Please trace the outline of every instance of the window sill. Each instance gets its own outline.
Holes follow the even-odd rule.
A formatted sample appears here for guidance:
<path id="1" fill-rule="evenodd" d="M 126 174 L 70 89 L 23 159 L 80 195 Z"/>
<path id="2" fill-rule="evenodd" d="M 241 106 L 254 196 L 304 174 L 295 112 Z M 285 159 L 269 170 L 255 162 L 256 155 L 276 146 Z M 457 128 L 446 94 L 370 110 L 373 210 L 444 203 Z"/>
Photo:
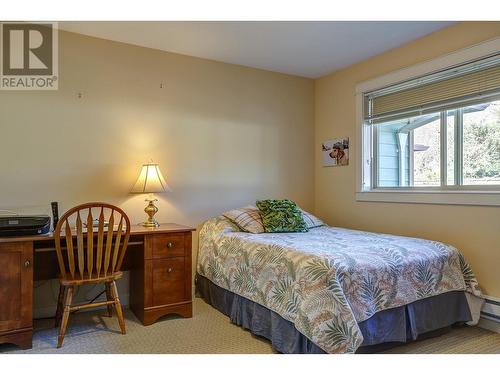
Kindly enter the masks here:
<path id="1" fill-rule="evenodd" d="M 500 206 L 500 191 L 476 191 L 472 190 L 468 191 L 460 190 L 462 191 L 438 190 L 427 191 L 403 190 L 381 190 L 356 192 L 356 201 L 377 202 L 400 203 L 435 204 L 444 205 L 463 205 L 486 206 Z"/>

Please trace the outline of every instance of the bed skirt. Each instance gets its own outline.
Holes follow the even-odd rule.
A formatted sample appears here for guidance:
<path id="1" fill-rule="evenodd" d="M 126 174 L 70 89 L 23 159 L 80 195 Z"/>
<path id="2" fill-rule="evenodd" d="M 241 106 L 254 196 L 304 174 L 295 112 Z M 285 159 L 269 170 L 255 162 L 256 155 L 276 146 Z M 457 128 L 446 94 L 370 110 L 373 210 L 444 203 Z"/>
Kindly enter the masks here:
<path id="1" fill-rule="evenodd" d="M 411 303 L 407 305 L 379 312 L 367 320 L 358 324 L 365 340 L 357 352 L 362 353 L 376 352 L 397 345 L 440 334 L 455 324 L 471 321 L 471 315 L 464 291 L 446 293 Z M 292 322 L 286 320 L 276 313 L 257 303 L 229 291 L 216 285 L 206 278 L 197 273 L 196 278 L 196 290 L 198 295 L 215 308 L 230 318 L 231 322 L 251 331 L 255 335 L 264 337 L 271 341 L 273 348 L 279 352 L 292 354 L 305 353 L 311 354 L 316 353 L 324 354 L 325 352 L 297 330 Z"/>

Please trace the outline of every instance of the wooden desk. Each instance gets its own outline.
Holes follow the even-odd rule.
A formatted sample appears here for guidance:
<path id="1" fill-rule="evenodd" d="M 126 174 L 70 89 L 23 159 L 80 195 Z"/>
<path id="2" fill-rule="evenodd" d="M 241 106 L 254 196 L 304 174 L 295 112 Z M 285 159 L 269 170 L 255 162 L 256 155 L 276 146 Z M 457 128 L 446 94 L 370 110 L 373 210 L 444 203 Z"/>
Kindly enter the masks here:
<path id="1" fill-rule="evenodd" d="M 161 316 L 173 313 L 186 317 L 192 317 L 192 295 L 191 254 L 192 232 L 196 229 L 176 224 L 162 224 L 157 228 L 147 228 L 140 226 L 132 226 L 129 243 L 122 270 L 130 270 L 130 307 L 144 325 L 152 324 Z M 0 343 L 13 343 L 24 349 L 31 348 L 33 328 L 33 280 L 43 280 L 57 278 L 58 268 L 53 234 L 46 236 L 0 237 Z"/>

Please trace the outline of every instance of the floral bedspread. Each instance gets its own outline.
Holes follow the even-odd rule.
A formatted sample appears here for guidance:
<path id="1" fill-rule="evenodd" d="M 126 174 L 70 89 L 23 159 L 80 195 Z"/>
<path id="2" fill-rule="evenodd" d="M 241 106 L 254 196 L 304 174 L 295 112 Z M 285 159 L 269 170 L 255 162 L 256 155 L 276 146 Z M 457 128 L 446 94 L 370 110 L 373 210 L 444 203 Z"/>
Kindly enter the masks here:
<path id="1" fill-rule="evenodd" d="M 219 286 L 271 309 L 295 325 L 296 329 L 328 353 L 352 353 L 361 345 L 363 338 L 357 323 L 366 320 L 379 311 L 400 306 L 428 297 L 451 291 L 464 290 L 477 296 L 481 294 L 476 278 L 462 256 L 454 247 L 438 242 L 428 240 L 367 232 L 325 226 L 312 229 L 306 233 L 272 233 L 254 234 L 239 232 L 237 227 L 223 216 L 206 221 L 200 232 L 197 272 Z"/>

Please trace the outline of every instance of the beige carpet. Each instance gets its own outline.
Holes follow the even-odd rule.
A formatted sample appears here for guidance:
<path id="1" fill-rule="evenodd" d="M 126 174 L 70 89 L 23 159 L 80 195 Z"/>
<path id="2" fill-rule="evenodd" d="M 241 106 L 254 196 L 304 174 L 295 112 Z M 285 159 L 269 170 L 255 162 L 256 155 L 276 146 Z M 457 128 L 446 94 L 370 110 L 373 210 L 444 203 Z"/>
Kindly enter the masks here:
<path id="1" fill-rule="evenodd" d="M 80 313 L 71 316 L 68 330 L 62 349 L 56 349 L 57 330 L 52 328 L 53 320 L 36 321 L 32 350 L 20 351 L 15 346 L 6 344 L 0 346 L 0 353 L 167 353 L 270 353 L 274 352 L 267 340 L 253 336 L 250 332 L 230 323 L 228 318 L 197 297 L 194 304 L 194 315 L 193 319 L 165 318 L 148 327 L 142 326 L 130 311 L 126 310 L 127 335 L 121 335 L 115 318 L 104 317 L 100 311 Z M 474 327 L 455 328 L 449 333 L 439 337 L 395 348 L 386 353 L 500 353 L 500 334 Z"/>

